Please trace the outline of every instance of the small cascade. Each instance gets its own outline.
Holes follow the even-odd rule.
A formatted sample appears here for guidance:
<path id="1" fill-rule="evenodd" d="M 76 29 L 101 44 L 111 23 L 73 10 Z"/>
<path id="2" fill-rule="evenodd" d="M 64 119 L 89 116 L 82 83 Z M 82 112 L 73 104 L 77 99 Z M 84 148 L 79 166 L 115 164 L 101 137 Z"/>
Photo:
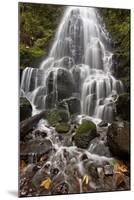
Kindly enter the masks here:
<path id="1" fill-rule="evenodd" d="M 110 122 L 112 122 L 115 108 L 115 102 L 119 93 L 123 91 L 123 85 L 121 81 L 113 77 L 111 70 L 113 62 L 112 60 L 113 54 L 110 50 L 110 41 L 107 32 L 104 27 L 100 16 L 96 8 L 80 7 L 71 7 L 67 8 L 61 21 L 48 57 L 41 63 L 40 68 L 34 68 L 28 67 L 24 69 L 21 84 L 21 96 L 25 96 L 31 103 L 33 110 L 33 115 L 41 112 L 42 110 L 62 107 L 67 113 L 69 122 L 59 121 L 57 125 L 69 125 L 69 129 L 63 133 L 58 132 L 55 125 L 52 126 L 42 118 L 30 133 L 30 140 L 28 136 L 22 146 L 25 153 L 30 152 L 29 163 L 34 163 L 38 169 L 32 179 L 32 184 L 36 192 L 39 191 L 38 195 L 60 194 L 53 190 L 58 189 L 62 194 L 71 193 L 77 193 L 99 191 L 113 191 L 115 186 L 111 185 L 111 179 L 109 179 L 109 174 L 114 176 L 113 165 L 114 158 L 112 158 L 107 143 L 107 130 Z M 74 139 L 78 126 L 84 119 L 93 121 L 96 125 L 98 134 L 89 143 L 87 149 L 78 148 Z M 51 181 L 52 178 L 52 186 L 47 190 L 42 189 L 40 184 L 43 180 L 47 180 Z M 106 180 L 110 181 L 105 189 L 104 174 Z M 70 108 L 75 111 L 74 114 L 78 113 L 77 117 L 70 112 Z M 100 122 L 104 122 L 104 126 L 99 126 Z M 26 188 L 22 183 L 22 190 Z M 85 138 L 80 140 L 85 142 Z M 77 105 L 79 109 L 76 109 Z M 31 192 L 31 196 L 34 194 Z M 31 176 L 30 181 L 31 184 Z"/>
<path id="2" fill-rule="evenodd" d="M 80 98 L 81 106 L 81 114 L 84 114 L 111 122 L 113 117 L 114 107 L 114 102 L 119 92 L 123 91 L 123 86 L 121 81 L 114 78 L 111 73 L 112 63 L 112 57 L 113 55 L 107 47 L 110 45 L 108 35 L 102 23 L 99 23 L 102 21 L 100 16 L 95 8 L 73 7 L 68 7 L 61 21 L 53 44 L 48 57 L 41 64 L 39 69 L 27 67 L 23 72 L 21 87 L 21 95 L 25 96 L 29 99 L 35 110 L 49 109 L 56 107 L 59 102 L 67 98 L 74 97 L 74 93 Z"/>

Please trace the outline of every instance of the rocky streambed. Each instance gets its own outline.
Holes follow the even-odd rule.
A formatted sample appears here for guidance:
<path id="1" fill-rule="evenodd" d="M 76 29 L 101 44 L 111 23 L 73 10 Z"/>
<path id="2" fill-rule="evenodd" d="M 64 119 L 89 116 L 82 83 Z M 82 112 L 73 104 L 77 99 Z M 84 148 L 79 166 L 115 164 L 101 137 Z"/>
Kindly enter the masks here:
<path id="1" fill-rule="evenodd" d="M 65 109 L 51 109 L 53 110 L 40 112 L 40 113 L 21 122 L 20 127 L 21 138 L 20 147 L 20 192 L 19 194 L 21 197 L 28 196 L 53 195 L 58 194 L 67 194 L 91 192 L 129 190 L 130 188 L 129 143 L 129 123 L 119 119 L 110 124 L 104 121 L 101 121 L 97 119 L 93 121 L 93 119 L 84 115 L 70 115 Z"/>

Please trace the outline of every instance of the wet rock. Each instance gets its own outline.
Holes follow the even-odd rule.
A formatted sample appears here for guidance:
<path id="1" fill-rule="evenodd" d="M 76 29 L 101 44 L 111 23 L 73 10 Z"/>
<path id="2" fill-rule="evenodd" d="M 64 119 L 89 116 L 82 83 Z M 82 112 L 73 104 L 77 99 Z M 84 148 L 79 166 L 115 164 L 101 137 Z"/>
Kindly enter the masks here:
<path id="1" fill-rule="evenodd" d="M 49 114 L 47 118 L 49 123 L 51 126 L 55 126 L 59 123 L 67 123 L 69 120 L 69 116 L 67 111 L 65 110 L 52 109 Z"/>
<path id="2" fill-rule="evenodd" d="M 59 107 L 64 107 L 62 108 L 68 109 L 70 114 L 77 114 L 75 113 L 79 114 L 80 112 L 80 99 L 79 99 L 75 97 L 70 97 L 72 98 L 65 99 L 59 103 Z"/>
<path id="3" fill-rule="evenodd" d="M 69 130 L 70 129 L 70 125 L 67 123 L 62 123 L 64 122 L 60 123 L 57 123 L 55 128 L 58 133 L 67 133 Z"/>
<path id="4" fill-rule="evenodd" d="M 21 177 L 25 177 L 25 179 L 28 178 L 32 178 L 34 175 L 37 170 L 38 172 L 39 167 L 38 169 L 37 165 L 33 164 L 28 164 L 25 169 L 21 174 Z"/>
<path id="5" fill-rule="evenodd" d="M 30 103 L 27 99 L 28 98 L 22 97 L 20 97 L 20 121 L 22 121 L 30 117 L 31 117 L 32 113 L 32 107 Z"/>
<path id="6" fill-rule="evenodd" d="M 108 126 L 108 123 L 106 121 L 102 121 L 97 125 L 100 127 L 104 127 Z"/>
<path id="7" fill-rule="evenodd" d="M 81 156 L 81 160 L 87 160 L 88 158 L 89 157 L 85 154 L 84 154 Z"/>
<path id="8" fill-rule="evenodd" d="M 96 154 L 102 156 L 110 157 L 111 155 L 109 148 L 106 144 L 105 141 L 101 140 L 99 139 L 101 138 L 96 138 L 94 139 L 90 142 L 89 151 L 90 152 L 94 154 Z"/>
<path id="9" fill-rule="evenodd" d="M 109 175 L 113 175 L 114 171 L 113 172 L 114 169 L 112 165 L 105 165 L 104 168 L 104 174 L 108 176 Z"/>
<path id="10" fill-rule="evenodd" d="M 130 126 L 128 122 L 124 121 L 119 121 L 121 122 L 114 122 L 109 126 L 107 134 L 107 142 L 111 151 L 113 155 L 118 156 L 125 159 L 129 159 L 130 149 L 130 132 L 129 128 Z"/>
<path id="11" fill-rule="evenodd" d="M 39 140 L 33 140 L 35 141 L 30 141 L 26 143 L 20 145 L 20 155 L 22 159 L 27 160 L 28 160 L 28 163 L 35 163 L 40 159 L 42 155 L 50 153 L 52 150 L 52 144 L 50 140 L 43 140 L 45 141 Z"/>
<path id="12" fill-rule="evenodd" d="M 104 175 L 104 169 L 102 167 L 98 167 L 97 170 L 98 177 L 101 179 L 103 179 Z"/>
<path id="13" fill-rule="evenodd" d="M 34 132 L 35 136 L 36 137 L 40 137 L 44 138 L 47 137 L 47 133 L 43 131 L 37 130 Z"/>
<path id="14" fill-rule="evenodd" d="M 50 173 L 52 177 L 56 176 L 59 172 L 59 169 L 57 168 L 52 168 L 50 171 Z"/>
<path id="15" fill-rule="evenodd" d="M 130 97 L 129 93 L 122 93 L 124 94 L 120 94 L 117 100 L 116 105 L 117 114 L 120 118 L 121 116 L 121 119 L 130 121 Z"/>
<path id="16" fill-rule="evenodd" d="M 48 92 L 47 90 L 48 95 L 51 94 L 52 94 L 52 98 L 54 101 L 54 102 L 63 100 L 64 99 L 71 97 L 73 92 L 74 92 L 74 82 L 72 76 L 70 72 L 63 68 L 59 68 L 57 72 L 56 77 L 55 76 L 54 72 L 51 72 L 48 77 L 47 82 Z M 54 92 L 53 94 L 54 88 L 52 87 L 56 87 L 55 88 L 57 95 L 55 96 Z M 55 83 L 55 77 L 57 81 Z M 52 107 L 50 108 L 53 108 L 53 104 Z"/>
<path id="17" fill-rule="evenodd" d="M 77 147 L 86 149 L 87 148 L 88 148 L 90 141 L 96 137 L 97 136 L 96 125 L 91 121 L 87 120 L 83 120 L 81 124 L 79 126 L 76 131 L 76 133 L 73 138 Z"/>
<path id="18" fill-rule="evenodd" d="M 53 194 L 68 194 L 69 192 L 69 185 L 65 182 L 64 182 L 60 184 L 54 189 Z"/>
<path id="19" fill-rule="evenodd" d="M 40 113 L 29 118 L 25 120 L 20 123 L 20 139 L 23 140 L 23 139 L 30 131 L 34 129 L 41 118 L 47 118 L 48 112 L 49 111 L 44 111 L 40 112 Z"/>

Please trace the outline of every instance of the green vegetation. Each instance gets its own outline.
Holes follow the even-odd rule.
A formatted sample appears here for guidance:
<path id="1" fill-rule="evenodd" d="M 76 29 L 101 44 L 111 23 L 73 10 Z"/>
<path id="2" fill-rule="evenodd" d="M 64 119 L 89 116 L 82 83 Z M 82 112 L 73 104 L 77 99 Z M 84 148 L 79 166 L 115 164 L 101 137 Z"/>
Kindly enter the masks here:
<path id="1" fill-rule="evenodd" d="M 60 110 L 54 109 L 49 112 L 51 113 L 49 113 L 47 118 L 50 125 L 55 126 L 60 123 L 67 123 L 69 120 L 68 112 L 65 110 Z"/>
<path id="2" fill-rule="evenodd" d="M 100 13 L 103 17 L 104 23 L 105 21 L 106 28 L 110 34 L 112 39 L 114 43 L 113 51 L 114 55 L 113 59 L 115 62 L 113 67 L 115 76 L 123 81 L 125 88 L 125 92 L 126 90 L 129 94 L 130 89 L 130 85 L 129 81 L 130 75 L 130 10 L 120 9 L 99 9 Z"/>
<path id="3" fill-rule="evenodd" d="M 67 123 L 62 123 L 64 122 L 60 123 L 57 123 L 55 129 L 56 127 L 56 131 L 59 133 L 67 133 L 69 131 L 70 127 L 71 126 Z"/>
<path id="4" fill-rule="evenodd" d="M 29 101 L 24 97 L 20 97 L 20 106 L 30 106 L 31 108 L 31 105 Z"/>
<path id="5" fill-rule="evenodd" d="M 20 64 L 21 68 L 26 68 L 24 67 L 30 66 L 34 64 L 40 59 L 44 56 L 48 55 L 48 49 L 52 40 L 54 37 L 56 29 L 62 14 L 63 14 L 64 7 L 62 6 L 54 5 L 27 3 L 19 3 L 20 15 Z"/>
<path id="6" fill-rule="evenodd" d="M 87 120 L 83 120 L 82 122 L 76 130 L 76 134 L 74 136 L 75 145 L 80 148 L 82 148 L 87 149 L 89 145 L 90 141 L 96 137 L 97 137 L 96 125 L 91 121 Z"/>
<path id="7" fill-rule="evenodd" d="M 81 124 L 79 126 L 76 131 L 76 134 L 81 134 L 89 132 L 91 130 L 96 130 L 96 125 L 91 121 L 87 120 L 83 120 Z"/>

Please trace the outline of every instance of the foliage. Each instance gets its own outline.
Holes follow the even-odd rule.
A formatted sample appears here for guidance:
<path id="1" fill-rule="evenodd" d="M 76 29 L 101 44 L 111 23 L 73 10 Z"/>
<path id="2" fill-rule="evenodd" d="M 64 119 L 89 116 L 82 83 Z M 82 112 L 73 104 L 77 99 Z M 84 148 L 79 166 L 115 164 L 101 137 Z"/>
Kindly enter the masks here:
<path id="1" fill-rule="evenodd" d="M 118 64 L 114 63 L 113 67 L 115 71 L 114 75 L 118 78 L 122 80 L 125 85 L 125 91 L 129 92 L 130 90 L 129 85 L 130 85 L 129 81 L 130 73 L 130 10 L 122 9 L 104 9 L 104 8 L 99 10 L 100 12 L 103 17 L 103 21 L 105 22 L 106 26 L 106 28 L 110 34 L 111 37 L 114 45 L 113 46 L 113 53 L 114 55 L 113 60 L 117 62 L 117 63 Z"/>
<path id="2" fill-rule="evenodd" d="M 30 102 L 26 99 L 28 98 L 22 97 L 20 97 L 20 106 L 31 106 Z"/>
<path id="3" fill-rule="evenodd" d="M 52 181 L 48 176 L 48 178 L 41 182 L 40 187 L 44 187 L 44 189 L 49 189 L 52 183 Z"/>
<path id="4" fill-rule="evenodd" d="M 33 63 L 34 63 L 43 56 L 46 56 L 48 53 L 48 48 L 52 39 L 53 38 L 58 24 L 58 20 L 60 19 L 61 15 L 63 12 L 63 6 L 54 5 L 27 3 L 19 3 L 20 15 L 20 66 L 23 68 L 27 66 L 33 65 Z"/>

